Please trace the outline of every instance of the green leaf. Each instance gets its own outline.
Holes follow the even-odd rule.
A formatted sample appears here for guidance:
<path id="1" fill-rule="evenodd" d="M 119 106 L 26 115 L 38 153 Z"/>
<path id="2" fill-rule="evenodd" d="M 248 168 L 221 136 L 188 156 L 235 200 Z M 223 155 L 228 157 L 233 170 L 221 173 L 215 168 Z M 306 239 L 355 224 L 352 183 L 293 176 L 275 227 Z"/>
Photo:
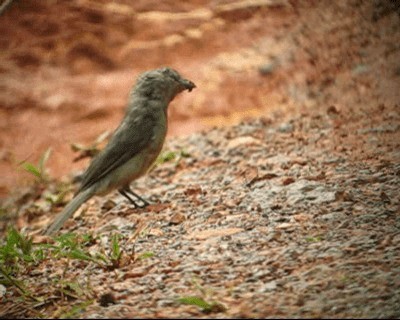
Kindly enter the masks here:
<path id="1" fill-rule="evenodd" d="M 188 297 L 183 297 L 177 300 L 183 304 L 196 306 L 200 308 L 204 312 L 208 313 L 213 312 L 222 312 L 226 311 L 226 307 L 220 303 L 214 301 L 210 303 L 206 301 L 202 298 L 197 296 L 186 296 Z"/>
<path id="2" fill-rule="evenodd" d="M 314 237 L 310 236 L 308 237 L 307 237 L 304 239 L 308 242 L 318 242 L 322 241 L 322 238 L 319 236 Z"/>
<path id="3" fill-rule="evenodd" d="M 117 234 L 113 234 L 111 239 L 112 245 L 111 260 L 116 261 L 117 261 L 121 258 L 122 252 L 119 243 L 119 235 Z"/>
<path id="4" fill-rule="evenodd" d="M 55 238 L 56 241 L 59 242 L 61 248 L 65 249 L 66 248 L 76 248 L 78 245 L 77 235 L 74 233 L 65 233 Z"/>
<path id="5" fill-rule="evenodd" d="M 155 254 L 152 252 L 145 252 L 141 254 L 140 254 L 137 259 L 140 260 L 142 260 L 150 258 L 154 256 Z"/>
<path id="6" fill-rule="evenodd" d="M 92 234 L 89 233 L 81 235 L 82 240 L 82 244 L 85 245 L 89 245 L 94 242 L 95 242 L 95 239 Z"/>
<path id="7" fill-rule="evenodd" d="M 186 296 L 188 297 L 183 297 L 177 300 L 180 302 L 180 303 L 188 305 L 193 305 L 198 307 L 204 310 L 207 310 L 211 308 L 211 304 L 210 304 L 200 297 L 194 296 Z"/>
<path id="8" fill-rule="evenodd" d="M 165 151 L 167 152 L 163 152 L 158 158 L 156 162 L 159 164 L 167 162 L 172 160 L 176 158 L 177 156 L 176 152 L 170 151 Z"/>
<path id="9" fill-rule="evenodd" d="M 83 260 L 90 261 L 97 263 L 98 261 L 90 255 L 82 250 L 80 249 L 71 249 L 73 250 L 69 251 L 67 255 L 71 258 L 79 260 Z"/>
<path id="10" fill-rule="evenodd" d="M 191 154 L 184 150 L 181 150 L 180 156 L 184 158 L 188 158 L 191 157 Z"/>
<path id="11" fill-rule="evenodd" d="M 45 166 L 51 154 L 51 148 L 48 148 L 42 155 L 37 166 L 29 162 L 27 162 L 23 161 L 21 165 L 23 169 L 32 174 L 40 180 L 42 181 L 46 181 L 46 177 Z"/>
<path id="12" fill-rule="evenodd" d="M 27 162 L 26 162 L 22 164 L 22 167 L 28 172 L 34 175 L 38 178 L 40 179 L 41 177 L 40 169 L 31 163 Z"/>
<path id="13" fill-rule="evenodd" d="M 19 232 L 13 227 L 9 227 L 6 239 L 6 246 L 9 248 L 13 247 L 14 248 L 21 250 L 22 254 L 25 255 L 30 255 L 32 250 L 32 242 L 33 242 L 32 238 L 25 236 Z"/>
<path id="14" fill-rule="evenodd" d="M 80 284 L 77 282 L 67 282 L 69 281 L 65 282 L 62 285 L 63 290 L 69 291 L 71 293 L 75 294 L 77 297 L 82 296 L 86 293 L 85 292 L 82 288 Z"/>

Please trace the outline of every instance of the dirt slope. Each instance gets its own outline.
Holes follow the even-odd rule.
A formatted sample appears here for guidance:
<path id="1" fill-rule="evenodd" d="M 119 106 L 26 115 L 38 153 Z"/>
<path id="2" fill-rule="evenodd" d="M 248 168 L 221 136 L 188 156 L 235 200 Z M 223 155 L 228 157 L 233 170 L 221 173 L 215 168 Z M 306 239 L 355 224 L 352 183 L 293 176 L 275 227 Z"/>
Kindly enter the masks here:
<path id="1" fill-rule="evenodd" d="M 164 1 L 162 6 L 146 1 L 125 2 L 91 1 L 48 1 L 39 3 L 30 1 L 17 2 L 0 19 L 0 109 L 1 115 L 0 168 L 4 173 L 0 187 L 3 197 L 16 186 L 32 182 L 31 178 L 18 169 L 18 163 L 24 160 L 36 163 L 44 151 L 51 147 L 53 152 L 49 165 L 53 176 L 60 177 L 87 165 L 83 162 L 72 163 L 74 156 L 70 148 L 71 143 L 90 143 L 105 130 L 113 130 L 122 117 L 129 88 L 140 71 L 164 65 L 171 65 L 196 82 L 199 90 L 174 102 L 170 110 L 170 135 L 179 135 L 197 131 L 210 125 L 226 125 L 247 117 L 270 114 L 276 110 L 286 113 L 304 106 L 318 108 L 320 103 L 339 105 L 347 109 L 374 106 L 383 103 L 396 104 L 399 100 L 398 8 L 390 6 L 391 1 L 378 1 L 372 2 L 350 1 L 345 4 L 332 4 L 328 2 L 252 0 L 232 2 L 212 1 Z"/>
<path id="2" fill-rule="evenodd" d="M 52 176 L 60 177 L 86 166 L 84 162 L 72 163 L 74 156 L 68 145 L 73 142 L 91 143 L 102 131 L 114 129 L 123 114 L 124 102 L 130 86 L 138 72 L 161 65 L 172 65 L 196 83 L 199 89 L 176 100 L 170 108 L 171 136 L 165 148 L 181 156 L 158 166 L 149 176 L 134 183 L 135 189 L 155 203 L 145 210 L 133 210 L 116 194 L 92 200 L 66 224 L 65 230 L 96 234 L 96 240 L 87 247 L 90 252 L 97 252 L 109 247 L 112 232 L 119 234 L 126 259 L 115 269 L 99 268 L 97 263 L 63 259 L 47 259 L 32 270 L 22 269 L 18 275 L 38 297 L 45 297 L 45 303 L 37 305 L 20 300 L 17 288 L 7 286 L 0 314 L 4 316 L 60 316 L 76 310 L 75 317 L 367 317 L 379 318 L 400 317 L 400 197 L 398 192 L 400 179 L 400 89 L 400 28 L 399 7 L 391 1 L 350 1 L 334 3 L 330 1 L 162 1 L 111 2 L 110 1 L 48 1 L 36 6 L 29 1 L 16 4 L 1 18 L 0 29 L 0 110 L 2 189 L 4 195 L 25 181 L 26 175 L 16 174 L 15 163 L 24 159 L 34 162 L 50 145 L 54 150 L 49 162 Z M 2 221 L 2 231 L 11 221 L 28 232 L 36 233 L 48 223 L 60 206 L 51 208 L 43 189 L 29 187 L 22 197 L 5 198 L 4 206 L 9 214 Z M 183 305 L 178 298 L 201 295 L 206 301 L 217 303 L 207 313 L 194 306 Z M 74 299 L 62 295 L 63 283 L 75 282 L 86 288 L 85 293 Z M 54 192 L 55 184 L 49 184 L 44 191 Z"/>

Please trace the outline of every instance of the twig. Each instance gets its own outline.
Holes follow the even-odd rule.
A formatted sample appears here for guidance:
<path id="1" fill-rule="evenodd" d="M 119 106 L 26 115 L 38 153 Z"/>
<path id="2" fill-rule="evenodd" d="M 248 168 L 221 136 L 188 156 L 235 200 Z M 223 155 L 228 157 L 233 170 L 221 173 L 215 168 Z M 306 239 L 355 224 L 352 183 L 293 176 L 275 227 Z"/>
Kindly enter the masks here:
<path id="1" fill-rule="evenodd" d="M 7 8 L 12 4 L 13 0 L 5 0 L 0 7 L 0 15 L 2 15 Z"/>

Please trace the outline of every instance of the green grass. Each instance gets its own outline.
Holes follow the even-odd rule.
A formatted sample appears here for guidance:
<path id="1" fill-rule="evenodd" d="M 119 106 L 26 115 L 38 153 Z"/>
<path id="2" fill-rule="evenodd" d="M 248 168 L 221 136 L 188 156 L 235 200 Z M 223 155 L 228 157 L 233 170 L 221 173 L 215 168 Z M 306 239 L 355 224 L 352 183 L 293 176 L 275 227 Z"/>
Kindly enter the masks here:
<path id="1" fill-rule="evenodd" d="M 9 227 L 5 236 L 4 240 L 0 242 L 0 264 L 4 269 L 4 271 L 9 271 L 12 273 L 18 273 L 20 267 L 29 265 L 31 267 L 46 259 L 53 259 L 66 258 L 95 263 L 104 268 L 112 267 L 117 268 L 123 254 L 123 250 L 121 246 L 122 235 L 117 234 L 112 234 L 110 238 L 110 249 L 105 248 L 92 254 L 87 248 L 98 241 L 90 234 L 79 235 L 74 233 L 66 233 L 54 238 L 54 244 L 40 243 L 42 244 L 34 244 L 31 238 L 18 231 L 13 227 Z"/>
<path id="2" fill-rule="evenodd" d="M 24 266 L 28 264 L 33 265 L 42 259 L 42 251 L 33 249 L 32 239 L 19 233 L 14 227 L 10 227 L 6 235 L 4 242 L 0 247 L 0 273 L 2 277 L 0 277 L 0 283 L 6 286 L 14 286 L 19 291 L 21 295 L 37 300 L 26 287 L 22 280 L 17 279 L 17 275 Z"/>
<path id="3" fill-rule="evenodd" d="M 178 299 L 178 303 L 195 306 L 199 308 L 202 312 L 207 313 L 213 313 L 224 312 L 228 309 L 221 303 L 211 298 L 214 294 L 214 290 L 208 289 L 200 285 L 196 279 L 193 279 L 192 282 L 194 286 L 199 293 L 199 295 L 184 296 Z"/>
<path id="4" fill-rule="evenodd" d="M 197 296 L 186 296 L 178 299 L 178 302 L 182 304 L 195 306 L 201 309 L 201 311 L 205 313 L 222 312 L 226 311 L 226 307 L 224 307 L 221 303 L 213 301 L 208 302 L 202 298 Z"/>
<path id="5" fill-rule="evenodd" d="M 137 260 L 143 260 L 154 257 L 156 255 L 152 252 L 144 252 L 140 254 L 137 258 Z"/>
<path id="6" fill-rule="evenodd" d="M 166 150 L 168 151 L 164 151 L 160 154 L 155 162 L 155 166 L 156 166 L 163 163 L 169 162 L 173 160 L 174 160 L 178 163 L 182 158 L 186 158 L 190 157 L 190 154 L 187 152 L 183 150 L 178 151 L 174 151 Z"/>
<path id="7" fill-rule="evenodd" d="M 137 259 L 129 258 L 134 256 L 129 253 L 129 249 L 125 249 L 129 239 L 121 234 L 115 232 L 106 236 L 107 242 L 100 241 L 99 237 L 88 234 L 65 233 L 51 239 L 46 243 L 34 243 L 33 239 L 13 227 L 9 227 L 6 233 L 0 240 L 0 283 L 8 289 L 5 298 L 7 302 L 23 302 L 19 311 L 18 315 L 38 315 L 40 310 L 40 314 L 47 317 L 46 312 L 47 307 L 60 306 L 52 317 L 63 318 L 78 317 L 81 312 L 94 301 L 96 295 L 91 287 L 90 274 L 83 277 L 79 270 L 84 270 L 92 264 L 106 272 L 153 257 L 155 253 L 149 252 L 139 253 Z M 73 300 L 77 303 L 71 307 Z M 35 278 L 31 278 L 34 273 Z"/>
<path id="8" fill-rule="evenodd" d="M 7 267 L 7 266 L 17 268 L 18 263 L 23 262 L 36 262 L 42 259 L 43 252 L 40 250 L 33 250 L 33 246 L 32 239 L 20 233 L 13 227 L 9 227 L 3 244 L 0 247 L 0 264 Z"/>
<path id="9" fill-rule="evenodd" d="M 24 170 L 28 172 L 34 176 L 39 182 L 44 183 L 48 182 L 49 180 L 49 174 L 48 176 L 46 165 L 50 157 L 52 150 L 51 148 L 48 148 L 42 155 L 37 165 L 34 164 L 26 161 L 24 161 L 20 164 Z"/>
<path id="10" fill-rule="evenodd" d="M 111 237 L 111 246 L 109 256 L 109 261 L 111 262 L 111 266 L 108 267 L 112 269 L 113 269 L 121 267 L 120 266 L 121 260 L 123 253 L 119 242 L 121 237 L 117 234 L 113 234 Z"/>
<path id="11" fill-rule="evenodd" d="M 110 248 L 102 250 L 106 253 L 99 252 L 91 253 L 88 248 L 96 241 L 91 234 L 79 235 L 72 233 L 66 233 L 54 238 L 54 243 L 50 244 L 46 243 L 34 244 L 31 238 L 18 231 L 13 227 L 9 227 L 4 238 L 0 243 L 0 283 L 6 286 L 13 286 L 24 296 L 34 297 L 25 287 L 21 278 L 40 264 L 45 262 L 50 259 L 56 260 L 65 258 L 73 260 L 79 260 L 85 263 L 94 263 L 106 270 L 118 268 L 120 260 L 123 254 L 123 250 L 120 243 L 122 237 L 117 234 L 113 234 L 110 239 Z M 83 291 L 78 291 L 76 285 L 68 283 L 69 295 L 79 296 Z M 60 288 L 65 291 L 67 287 L 63 284 Z"/>
<path id="12" fill-rule="evenodd" d="M 309 236 L 305 238 L 306 242 L 312 243 L 317 242 L 319 242 L 323 240 L 324 239 L 320 236 Z"/>

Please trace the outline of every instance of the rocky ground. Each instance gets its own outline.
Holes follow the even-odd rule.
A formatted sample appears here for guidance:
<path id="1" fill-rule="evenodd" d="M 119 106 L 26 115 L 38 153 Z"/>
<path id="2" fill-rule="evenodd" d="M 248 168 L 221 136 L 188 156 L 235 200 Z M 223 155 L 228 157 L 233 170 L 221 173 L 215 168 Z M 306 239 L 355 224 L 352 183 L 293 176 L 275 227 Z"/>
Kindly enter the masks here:
<path id="1" fill-rule="evenodd" d="M 106 270 L 93 262 L 62 260 L 46 260 L 24 278 L 37 295 L 49 297 L 51 307 L 36 309 L 47 315 L 57 316 L 60 309 L 79 303 L 60 299 L 55 292 L 60 288 L 56 281 L 60 276 L 65 281 L 77 281 L 81 286 L 90 288 L 86 295 L 97 300 L 74 316 L 95 318 L 122 317 L 210 317 L 210 311 L 213 317 L 277 317 L 396 318 L 400 316 L 400 233 L 399 196 L 400 164 L 396 138 L 398 114 L 391 108 L 373 110 L 382 120 L 377 124 L 361 113 L 350 118 L 337 109 L 328 108 L 323 112 L 310 114 L 305 111 L 286 121 L 272 118 L 249 121 L 230 128 L 213 130 L 170 141 L 167 147 L 178 155 L 185 154 L 159 166 L 145 179 L 135 184 L 137 190 L 152 200 L 153 204 L 145 209 L 133 209 L 118 195 L 93 199 L 66 224 L 66 229 L 81 234 L 94 233 L 97 238 L 88 248 L 89 252 L 96 252 L 109 243 L 112 233 L 120 233 L 125 259 L 117 269 Z M 50 220 L 49 214 L 33 218 L 31 211 L 20 216 L 19 225 L 29 225 L 29 230 L 37 230 L 44 227 Z M 179 298 L 199 295 L 215 306 L 206 312 L 194 306 L 181 305 Z M 11 307 L 17 298 L 11 287 L 2 309 Z M 145 253 L 152 253 L 148 259 L 137 259 Z M 359 154 L 354 158 L 353 148 L 358 148 Z M 110 304 L 102 307 L 103 298 Z M 380 146 L 379 155 L 373 146 Z"/>
<path id="2" fill-rule="evenodd" d="M 133 209 L 117 194 L 91 200 L 66 223 L 63 230 L 91 236 L 81 249 L 91 258 L 51 255 L 28 265 L 23 263 L 12 275 L 32 293 L 24 296 L 15 284 L 1 287 L 1 317 L 153 317 L 265 317 L 400 318 L 400 144 L 399 10 L 388 1 L 349 1 L 342 4 L 301 2 L 239 1 L 235 5 L 219 2 L 203 6 L 205 11 L 195 11 L 202 6 L 194 2 L 181 9 L 199 17 L 204 33 L 196 40 L 184 34 L 180 45 L 173 47 L 188 60 L 179 67 L 199 85 L 194 92 L 177 101 L 170 111 L 172 128 L 190 127 L 197 122 L 197 133 L 168 139 L 165 149 L 171 153 L 146 177 L 131 185 L 153 203 L 147 209 Z M 32 236 L 36 246 L 59 242 L 36 235 L 73 194 L 69 190 L 59 204 L 49 201 L 49 195 L 59 191 L 61 181 L 53 180 L 46 184 L 36 184 L 5 199 L 1 230 L 12 224 Z M 88 96 L 83 101 L 88 104 L 81 122 L 91 128 L 83 140 L 95 137 L 117 117 L 107 112 L 103 101 L 98 104 Z M 37 117 L 49 117 L 55 132 L 46 142 L 75 130 L 77 125 L 62 130 L 54 125 L 61 121 L 50 110 L 48 96 L 30 95 L 43 106 Z M 18 123 L 38 111 L 34 108 L 16 113 L 9 94 L 2 112 L 12 123 Z M 111 265 L 98 260 L 99 252 L 109 256 L 115 233 L 123 254 Z M 70 83 L 70 89 L 94 79 L 90 74 L 85 76 L 69 76 L 53 86 Z M 210 44 L 208 57 L 200 49 L 187 58 L 188 48 L 205 40 Z M 155 18 L 156 13 L 142 7 L 140 24 Z M 121 109 L 117 95 L 122 89 L 109 93 L 112 104 Z M 114 69 L 107 77 L 119 75 L 127 81 L 129 73 Z M 4 81 L 9 91 L 20 90 L 17 83 Z M 142 42 L 135 42 L 125 53 L 152 39 L 148 34 Z M 140 62 L 146 69 L 156 58 L 150 58 Z M 3 146 L 10 146 L 11 136 L 5 136 Z M 98 81 L 92 92 L 107 86 Z M 218 40 L 224 42 L 226 52 L 217 46 Z M 166 61 L 175 62 L 167 49 Z M 253 42 L 247 40 L 248 31 L 254 34 Z M 3 152 L 3 159 L 9 159 L 10 150 Z M 80 63 L 91 70 L 91 62 Z M 10 125 L 3 123 L 2 135 Z M 68 190 L 75 188 L 65 179 Z M 210 129 L 215 123 L 226 126 Z M 194 113 L 191 119 L 184 107 Z M 108 83 L 116 87 L 120 80 Z M 70 104 L 64 101 L 56 109 Z"/>

